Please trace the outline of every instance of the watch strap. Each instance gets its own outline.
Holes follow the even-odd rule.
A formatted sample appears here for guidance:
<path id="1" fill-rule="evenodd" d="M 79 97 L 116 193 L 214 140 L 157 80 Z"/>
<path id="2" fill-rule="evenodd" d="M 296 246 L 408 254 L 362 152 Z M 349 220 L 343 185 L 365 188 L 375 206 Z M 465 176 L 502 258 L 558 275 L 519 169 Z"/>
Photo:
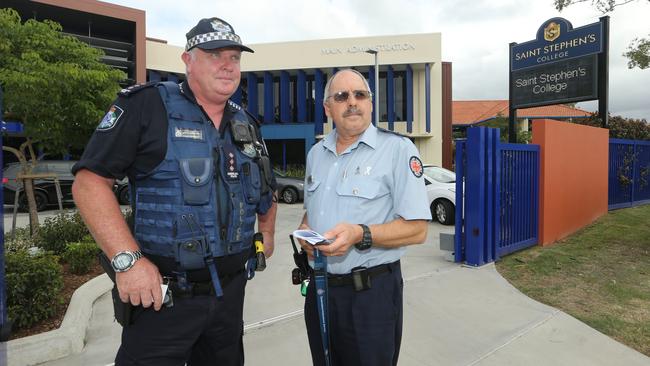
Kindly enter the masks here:
<path id="1" fill-rule="evenodd" d="M 363 231 L 362 240 L 354 245 L 359 250 L 365 250 L 369 249 L 372 245 L 372 236 L 370 230 L 368 226 L 364 224 L 358 224 L 362 229 Z"/>

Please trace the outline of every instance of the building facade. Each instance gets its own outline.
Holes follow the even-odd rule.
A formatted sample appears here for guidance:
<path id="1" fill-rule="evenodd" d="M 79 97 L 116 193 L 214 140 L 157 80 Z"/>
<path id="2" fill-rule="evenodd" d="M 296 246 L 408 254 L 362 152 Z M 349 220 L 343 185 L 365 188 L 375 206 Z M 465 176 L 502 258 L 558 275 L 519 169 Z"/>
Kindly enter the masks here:
<path id="1" fill-rule="evenodd" d="M 242 59 L 242 79 L 240 87 L 233 99 L 262 122 L 262 129 L 274 162 L 282 167 L 292 164 L 304 164 L 307 152 L 316 141 L 332 130 L 334 124 L 326 117 L 322 103 L 325 84 L 332 74 L 341 68 L 353 68 L 367 76 L 373 94 L 377 85 L 380 93 L 373 98 L 374 108 L 379 108 L 379 121 L 372 120 L 377 126 L 406 135 L 415 143 L 425 163 L 451 167 L 451 64 L 441 61 L 441 33 L 331 39 L 248 45 L 256 51 L 252 54 L 246 53 Z M 33 1 L 7 0 L 7 6 L 16 8 L 23 18 L 49 19 L 62 23 L 63 31 L 106 52 L 103 61 L 126 72 L 128 76 L 126 84 L 168 80 L 177 81 L 184 79 L 185 69 L 180 57 L 185 47 L 168 44 L 164 41 L 145 37 L 145 11 L 92 0 L 37 0 Z M 375 78 L 375 61 L 379 66 L 379 78 Z M 377 50 L 376 59 L 368 50 Z"/>
<path id="2" fill-rule="evenodd" d="M 342 68 L 353 68 L 365 75 L 374 93 L 376 83 L 374 55 L 367 53 L 368 49 L 377 50 L 379 70 L 379 98 L 374 98 L 374 108 L 379 108 L 379 122 L 372 120 L 377 126 L 403 134 L 414 140 L 424 162 L 443 166 L 443 104 L 443 66 L 440 53 L 441 35 L 437 33 L 409 35 L 332 39 L 280 43 L 252 44 L 255 54 L 246 53 L 242 59 L 242 80 L 239 91 L 233 98 L 263 123 L 263 133 L 277 161 L 296 163 L 295 154 L 308 150 L 314 142 L 332 130 L 334 124 L 326 117 L 322 103 L 325 84 L 332 74 Z M 180 57 L 184 48 L 149 39 L 146 45 L 148 80 L 178 80 L 185 71 Z"/>

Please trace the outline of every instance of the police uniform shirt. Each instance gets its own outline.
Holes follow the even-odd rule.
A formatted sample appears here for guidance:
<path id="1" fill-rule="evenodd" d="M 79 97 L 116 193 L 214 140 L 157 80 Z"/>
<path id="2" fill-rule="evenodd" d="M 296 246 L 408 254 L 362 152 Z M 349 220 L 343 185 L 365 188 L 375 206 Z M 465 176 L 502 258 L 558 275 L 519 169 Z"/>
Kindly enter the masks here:
<path id="1" fill-rule="evenodd" d="M 305 183 L 305 207 L 310 228 L 322 234 L 340 222 L 371 225 L 390 222 L 400 217 L 406 220 L 431 220 L 431 216 L 418 152 L 414 145 L 408 138 L 389 132 L 380 130 L 371 124 L 358 140 L 339 155 L 336 151 L 336 129 L 311 149 L 308 155 Z M 328 272 L 335 274 L 349 273 L 352 268 L 359 266 L 370 267 L 398 260 L 405 251 L 405 247 L 391 249 L 374 247 L 366 251 L 360 251 L 353 247 L 345 256 L 328 257 Z M 412 162 L 419 162 L 421 169 L 413 169 Z"/>
<path id="2" fill-rule="evenodd" d="M 135 182 L 135 176 L 149 173 L 161 163 L 165 156 L 167 149 L 168 115 L 157 88 L 150 84 L 144 84 L 120 92 L 119 96 L 109 110 L 108 116 L 113 113 L 112 120 L 105 117 L 89 141 L 80 160 L 72 169 L 73 175 L 82 169 L 87 169 L 103 177 L 118 179 L 128 176 L 130 182 Z M 233 273 L 240 269 L 250 254 L 244 252 L 237 255 L 219 258 L 217 264 L 220 275 Z M 173 259 L 147 255 L 158 267 L 162 275 L 170 275 L 177 268 Z M 227 103 L 219 130 L 222 136 L 232 117 L 238 111 L 231 105 Z M 193 281 L 208 281 L 210 277 L 208 270 L 188 271 L 188 277 Z M 182 94 L 195 104 L 199 105 L 186 81 L 180 84 Z"/>

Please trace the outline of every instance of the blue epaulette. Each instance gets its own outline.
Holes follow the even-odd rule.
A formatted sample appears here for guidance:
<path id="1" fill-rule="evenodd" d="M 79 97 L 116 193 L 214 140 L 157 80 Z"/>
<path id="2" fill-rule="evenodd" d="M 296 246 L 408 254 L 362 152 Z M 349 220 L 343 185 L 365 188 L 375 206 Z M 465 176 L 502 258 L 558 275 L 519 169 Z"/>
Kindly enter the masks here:
<path id="1" fill-rule="evenodd" d="M 148 88 L 156 85 L 159 82 L 146 82 L 148 83 L 139 84 L 135 84 L 126 88 L 122 89 L 118 92 L 118 96 L 127 97 L 128 97 L 146 88 Z"/>
<path id="2" fill-rule="evenodd" d="M 409 136 L 402 134 L 398 132 L 389 130 L 379 127 L 377 127 L 377 130 L 389 133 L 394 134 L 401 137 L 410 138 Z"/>

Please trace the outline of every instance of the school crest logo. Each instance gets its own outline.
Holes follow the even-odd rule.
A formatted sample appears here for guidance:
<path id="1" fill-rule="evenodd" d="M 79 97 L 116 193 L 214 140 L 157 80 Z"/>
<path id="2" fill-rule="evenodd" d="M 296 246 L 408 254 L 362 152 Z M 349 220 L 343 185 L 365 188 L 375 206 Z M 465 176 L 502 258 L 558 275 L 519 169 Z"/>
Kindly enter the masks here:
<path id="1" fill-rule="evenodd" d="M 551 22 L 544 29 L 544 39 L 547 41 L 551 42 L 557 39 L 560 35 L 560 27 L 559 23 Z"/>
<path id="2" fill-rule="evenodd" d="M 119 119 L 125 111 L 117 105 L 112 105 L 106 114 L 101 121 L 97 128 L 98 131 L 104 131 L 112 129 L 117 123 Z"/>

